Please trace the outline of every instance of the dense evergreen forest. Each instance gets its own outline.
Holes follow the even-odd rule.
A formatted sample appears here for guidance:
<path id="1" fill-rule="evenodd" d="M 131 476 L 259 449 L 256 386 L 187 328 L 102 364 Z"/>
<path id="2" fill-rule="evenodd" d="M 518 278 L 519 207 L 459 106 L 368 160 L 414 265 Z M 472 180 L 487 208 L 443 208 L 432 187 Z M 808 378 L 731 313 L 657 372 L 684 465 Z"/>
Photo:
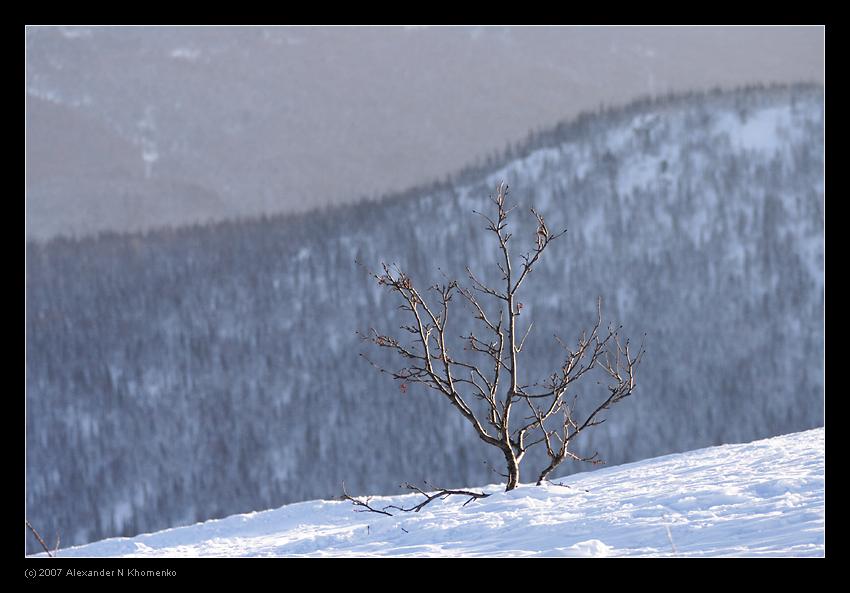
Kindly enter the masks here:
<path id="1" fill-rule="evenodd" d="M 338 496 L 343 480 L 352 494 L 395 492 L 405 479 L 462 487 L 499 481 L 484 462 L 500 465 L 458 414 L 434 393 L 413 387 L 405 392 L 358 357 L 369 350 L 356 333 L 373 327 L 392 331 L 401 322 L 396 305 L 364 272 L 384 261 L 398 263 L 421 285 L 464 275 L 466 264 L 487 279 L 496 279 L 495 247 L 472 210 L 483 208 L 499 180 L 509 183 L 514 201 L 541 210 L 552 228 L 568 229 L 523 288 L 523 316 L 536 322 L 527 346 L 526 374 L 541 379 L 556 369 L 559 351 L 553 332 L 570 341 L 593 322 L 597 296 L 602 296 L 604 319 L 623 324 L 626 335 L 648 336 L 636 394 L 610 412 L 606 423 L 576 440 L 578 453 L 597 451 L 610 465 L 726 442 L 740 442 L 811 428 L 824 423 L 824 120 L 822 88 L 799 85 L 664 97 L 591 114 L 529 136 L 526 142 L 432 186 L 322 212 L 127 235 L 111 234 L 26 245 L 26 497 L 28 518 L 48 539 L 59 531 L 63 546 L 142 532 L 309 499 Z M 536 222 L 526 211 L 513 215 L 515 240 L 532 244 Z M 474 327 L 457 302 L 457 335 Z M 564 464 L 559 474 L 592 469 L 590 465 Z"/>

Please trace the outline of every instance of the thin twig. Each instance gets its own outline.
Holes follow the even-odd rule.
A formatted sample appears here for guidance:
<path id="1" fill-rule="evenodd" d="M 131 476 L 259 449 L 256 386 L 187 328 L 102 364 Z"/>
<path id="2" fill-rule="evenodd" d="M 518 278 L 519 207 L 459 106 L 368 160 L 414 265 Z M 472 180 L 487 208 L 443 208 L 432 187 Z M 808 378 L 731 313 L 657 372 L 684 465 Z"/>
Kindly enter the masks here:
<path id="1" fill-rule="evenodd" d="M 347 500 L 351 502 L 356 506 L 364 507 L 365 510 L 359 510 L 355 509 L 355 512 L 371 512 L 392 516 L 392 514 L 382 510 L 376 509 L 369 505 L 368 503 L 370 499 L 368 498 L 364 501 L 355 498 L 349 495 L 346 491 L 344 481 L 343 484 L 343 494 L 342 499 Z"/>
<path id="2" fill-rule="evenodd" d="M 669 541 L 674 555 L 678 555 L 678 553 L 672 538 L 671 529 L 670 531 L 669 524 L 665 526 L 668 539 Z"/>
<path id="3" fill-rule="evenodd" d="M 557 486 L 563 487 L 571 489 L 575 489 L 571 486 L 560 482 L 554 482 L 551 480 L 547 478 L 545 481 L 552 485 Z M 583 492 L 588 493 L 591 491 L 587 489 L 581 489 Z"/>
<path id="4" fill-rule="evenodd" d="M 30 523 L 29 521 L 25 519 L 25 523 L 42 547 L 49 557 L 54 557 L 54 555 L 49 549 L 39 534 L 35 529 Z M 58 546 L 58 539 L 57 544 Z"/>

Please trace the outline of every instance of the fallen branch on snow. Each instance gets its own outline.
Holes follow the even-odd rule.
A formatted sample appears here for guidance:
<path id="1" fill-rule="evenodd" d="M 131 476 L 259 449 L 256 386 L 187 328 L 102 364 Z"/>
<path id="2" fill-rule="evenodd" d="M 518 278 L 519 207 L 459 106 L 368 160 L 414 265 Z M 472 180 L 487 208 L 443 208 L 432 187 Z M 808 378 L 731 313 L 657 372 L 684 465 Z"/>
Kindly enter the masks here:
<path id="1" fill-rule="evenodd" d="M 392 513 L 387 512 L 387 509 L 393 509 L 404 512 L 418 512 L 433 500 L 440 499 L 444 500 L 450 496 L 455 495 L 468 496 L 469 498 L 461 506 L 465 506 L 474 500 L 488 497 L 491 494 L 480 492 L 440 488 L 430 494 L 426 492 L 417 486 L 409 483 L 402 484 L 400 487 L 420 493 L 425 497 L 425 500 L 416 505 L 406 508 L 395 505 L 388 505 L 380 509 L 373 508 L 369 503 L 371 498 L 361 500 L 353 497 L 348 494 L 343 483 L 343 495 L 341 498 L 349 501 L 356 506 L 363 507 L 363 509 L 355 509 L 356 512 L 372 512 L 392 516 Z"/>

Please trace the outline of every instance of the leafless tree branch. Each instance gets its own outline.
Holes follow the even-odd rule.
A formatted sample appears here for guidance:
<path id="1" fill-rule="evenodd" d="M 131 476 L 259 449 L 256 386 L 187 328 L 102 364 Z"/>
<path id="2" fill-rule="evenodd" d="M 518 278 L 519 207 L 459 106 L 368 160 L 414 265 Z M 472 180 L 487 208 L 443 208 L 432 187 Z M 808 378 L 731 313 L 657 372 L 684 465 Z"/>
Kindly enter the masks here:
<path id="1" fill-rule="evenodd" d="M 25 525 L 31 532 L 49 557 L 55 557 L 55 552 L 57 552 L 59 548 L 59 536 L 57 533 L 57 538 L 56 547 L 52 553 L 40 535 L 37 531 L 31 524 L 28 520 L 25 519 Z"/>
<path id="2" fill-rule="evenodd" d="M 439 499 L 444 500 L 450 496 L 457 495 L 469 497 L 462 506 L 465 506 L 474 500 L 488 497 L 491 495 L 487 493 L 453 489 L 437 488 L 434 492 L 430 493 L 411 483 L 405 483 L 400 486 L 423 495 L 425 500 L 417 504 L 410 507 L 403 507 L 395 505 L 387 505 L 381 509 L 377 509 L 368 504 L 371 499 L 361 500 L 350 496 L 345 490 L 345 486 L 343 482 L 343 493 L 342 499 L 350 501 L 354 505 L 364 509 L 355 509 L 356 512 L 372 512 L 389 516 L 394 516 L 387 509 L 397 510 L 403 512 L 418 512 L 427 505 L 435 500 Z"/>
<path id="3" fill-rule="evenodd" d="M 425 497 L 425 500 L 418 504 L 407 508 L 401 507 L 394 505 L 389 505 L 384 508 L 391 509 L 395 509 L 404 512 L 418 512 L 427 505 L 433 501 L 439 499 L 444 500 L 450 496 L 454 495 L 469 496 L 468 500 L 461 506 L 465 506 L 474 500 L 489 497 L 488 493 L 475 492 L 471 491 L 439 488 L 430 494 L 413 484 L 409 483 L 405 483 L 401 487 L 417 492 Z"/>
<path id="4" fill-rule="evenodd" d="M 383 510 L 373 508 L 368 504 L 371 498 L 368 498 L 364 500 L 357 499 L 349 495 L 346 490 L 344 482 L 343 483 L 343 494 L 341 498 L 349 501 L 357 507 L 363 507 L 363 510 L 354 510 L 357 512 L 372 512 L 389 516 L 393 515 Z"/>

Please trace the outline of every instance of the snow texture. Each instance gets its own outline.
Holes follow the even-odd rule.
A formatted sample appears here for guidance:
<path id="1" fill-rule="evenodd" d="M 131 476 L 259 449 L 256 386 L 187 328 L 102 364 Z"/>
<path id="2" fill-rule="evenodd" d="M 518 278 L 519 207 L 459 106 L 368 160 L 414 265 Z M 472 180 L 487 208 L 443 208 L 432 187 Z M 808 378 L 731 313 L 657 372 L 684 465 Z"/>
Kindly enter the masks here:
<path id="1" fill-rule="evenodd" d="M 492 496 L 463 506 L 466 499 L 458 496 L 433 502 L 418 513 L 399 513 L 392 517 L 357 511 L 350 503 L 339 501 L 309 501 L 263 512 L 244 514 L 130 538 L 115 538 L 59 551 L 59 557 L 334 556 L 589 556 L 824 556 L 824 428 L 744 444 L 725 445 L 578 474 L 542 486 L 524 485 L 506 494 L 498 484 L 484 488 Z M 410 506 L 422 498 L 418 495 L 373 498 L 369 503 L 376 509 L 391 504 Z"/>

